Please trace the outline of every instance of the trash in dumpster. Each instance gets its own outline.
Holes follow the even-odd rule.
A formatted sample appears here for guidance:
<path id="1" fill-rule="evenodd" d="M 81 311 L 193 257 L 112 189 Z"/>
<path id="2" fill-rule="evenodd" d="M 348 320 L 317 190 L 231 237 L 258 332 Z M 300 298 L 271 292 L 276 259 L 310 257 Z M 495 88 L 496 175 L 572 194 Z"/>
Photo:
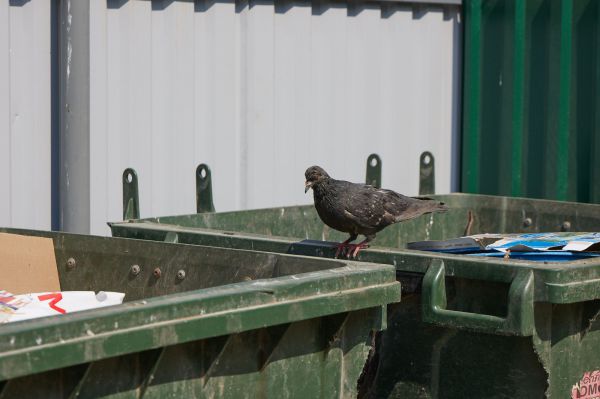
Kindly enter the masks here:
<path id="1" fill-rule="evenodd" d="M 436 252 L 453 253 L 468 253 L 485 251 L 488 245 L 496 242 L 504 237 L 509 235 L 495 234 L 480 234 L 468 236 L 445 240 L 433 240 L 413 242 L 407 243 L 407 249 Z"/>
<path id="2" fill-rule="evenodd" d="M 41 317 L 65 314 L 85 310 L 121 304 L 125 295 L 124 293 L 99 291 L 97 294 L 92 291 L 72 291 L 35 293 L 16 295 L 10 293 L 4 290 L 0 290 L 0 323 L 13 322 Z"/>
<path id="3" fill-rule="evenodd" d="M 59 280 L 59 275 L 52 238 L 6 233 L 0 233 L 0 274 L 2 278 L 2 285 L 0 289 L 0 324 L 91 309 L 108 306 L 121 304 L 125 294 L 116 292 L 66 290 L 62 292 Z M 76 267 L 76 260 L 70 257 L 65 263 L 66 269 L 71 270 Z"/>
<path id="4" fill-rule="evenodd" d="M 60 286 L 53 242 L 51 238 L 4 233 L 0 233 L 0 274 L 2 278 L 1 288 L 15 294 L 22 294 L 35 292 L 60 291 Z"/>
<path id="5" fill-rule="evenodd" d="M 477 256 L 501 257 L 517 259 L 524 259 L 536 261 L 569 261 L 592 257 L 600 256 L 600 233 L 592 233 L 580 232 L 576 233 L 562 232 L 549 233 L 509 234 L 481 234 L 440 241 L 425 241 L 408 243 L 407 248 L 412 249 L 426 251 L 463 254 Z"/>
<path id="6" fill-rule="evenodd" d="M 600 233 L 574 233 L 559 232 L 555 233 L 538 233 L 517 235 L 504 238 L 488 246 L 488 249 L 495 249 L 499 251 L 545 251 L 549 250 L 554 251 L 587 251 L 591 252 L 600 250 Z"/>

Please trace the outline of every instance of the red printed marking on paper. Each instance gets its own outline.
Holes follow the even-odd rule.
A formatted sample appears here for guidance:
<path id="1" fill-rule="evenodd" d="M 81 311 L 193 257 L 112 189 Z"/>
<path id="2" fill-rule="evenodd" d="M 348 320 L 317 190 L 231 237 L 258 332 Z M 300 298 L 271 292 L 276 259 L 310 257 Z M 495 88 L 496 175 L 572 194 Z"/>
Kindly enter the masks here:
<path id="1" fill-rule="evenodd" d="M 63 299 L 61 293 L 51 293 L 53 294 L 48 294 L 37 296 L 40 301 L 52 300 L 49 303 L 49 307 L 58 312 L 64 314 L 66 313 L 66 310 L 56 306 L 57 303 Z"/>
<path id="2" fill-rule="evenodd" d="M 583 376 L 579 382 L 572 387 L 571 399 L 596 399 L 600 398 L 600 370 L 596 370 L 592 372 L 585 372 Z"/>
<path id="3" fill-rule="evenodd" d="M 0 290 L 0 302 L 6 303 L 11 301 L 16 298 L 10 293 L 4 290 Z"/>

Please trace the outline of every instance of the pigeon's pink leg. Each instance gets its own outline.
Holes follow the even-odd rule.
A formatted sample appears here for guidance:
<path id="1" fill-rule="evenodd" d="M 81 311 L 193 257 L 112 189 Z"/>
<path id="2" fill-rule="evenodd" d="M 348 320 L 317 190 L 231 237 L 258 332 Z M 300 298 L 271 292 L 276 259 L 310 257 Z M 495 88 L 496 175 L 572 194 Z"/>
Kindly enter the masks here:
<path id="1" fill-rule="evenodd" d="M 348 243 L 356 239 L 358 237 L 355 235 L 351 235 L 348 239 L 341 243 L 337 245 L 337 249 L 334 257 L 337 258 L 340 253 L 344 254 L 344 249 L 348 247 L 350 245 L 352 245 Z"/>
<path id="2" fill-rule="evenodd" d="M 347 253 L 347 257 L 350 258 L 350 257 L 355 258 L 360 250 L 368 248 L 369 246 L 368 242 L 372 240 L 370 238 L 366 238 L 365 240 L 357 244 L 348 244 L 349 251 Z"/>

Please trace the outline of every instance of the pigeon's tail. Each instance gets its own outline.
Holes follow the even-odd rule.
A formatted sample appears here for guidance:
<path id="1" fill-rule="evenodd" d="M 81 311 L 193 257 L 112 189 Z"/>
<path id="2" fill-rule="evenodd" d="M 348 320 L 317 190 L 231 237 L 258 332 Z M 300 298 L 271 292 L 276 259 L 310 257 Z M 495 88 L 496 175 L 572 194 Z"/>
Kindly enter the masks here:
<path id="1" fill-rule="evenodd" d="M 427 201 L 422 201 L 419 205 L 419 207 L 422 212 L 422 214 L 442 212 L 445 212 L 449 210 L 448 206 L 446 206 L 443 202 L 439 202 L 431 200 Z"/>
<path id="2" fill-rule="evenodd" d="M 425 214 L 441 212 L 445 212 L 449 210 L 449 209 L 444 203 L 428 199 L 422 199 L 418 198 L 418 201 L 414 201 L 412 204 L 399 215 L 396 218 L 395 222 L 399 222 L 412 219 Z"/>
<path id="3" fill-rule="evenodd" d="M 445 212 L 449 210 L 448 206 L 444 202 L 440 202 L 436 201 L 432 198 L 428 197 L 420 196 L 418 197 L 410 197 L 413 199 L 419 200 L 417 203 L 418 208 L 427 209 L 424 213 L 439 212 Z"/>
<path id="4" fill-rule="evenodd" d="M 436 203 L 433 211 L 436 212 L 447 212 L 449 209 L 449 207 L 442 202 L 437 202 L 439 203 Z"/>

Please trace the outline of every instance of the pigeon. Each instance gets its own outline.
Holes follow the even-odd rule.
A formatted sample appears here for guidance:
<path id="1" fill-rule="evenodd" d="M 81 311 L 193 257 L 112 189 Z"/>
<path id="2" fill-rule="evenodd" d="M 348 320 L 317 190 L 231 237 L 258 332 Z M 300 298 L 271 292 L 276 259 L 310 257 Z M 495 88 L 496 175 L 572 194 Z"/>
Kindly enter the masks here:
<path id="1" fill-rule="evenodd" d="M 355 258 L 360 250 L 368 247 L 370 242 L 376 237 L 376 233 L 392 224 L 415 218 L 424 214 L 447 211 L 448 207 L 443 203 L 428 199 L 408 197 L 390 190 L 376 188 L 370 185 L 359 184 L 331 178 L 324 169 L 318 166 L 310 166 L 305 173 L 305 193 L 312 188 L 314 199 L 314 204 L 319 216 L 324 223 L 333 229 L 350 234 L 349 238 L 338 245 L 335 257 L 346 251 L 347 256 Z M 365 240 L 357 244 L 350 244 L 360 235 L 366 236 Z"/>

